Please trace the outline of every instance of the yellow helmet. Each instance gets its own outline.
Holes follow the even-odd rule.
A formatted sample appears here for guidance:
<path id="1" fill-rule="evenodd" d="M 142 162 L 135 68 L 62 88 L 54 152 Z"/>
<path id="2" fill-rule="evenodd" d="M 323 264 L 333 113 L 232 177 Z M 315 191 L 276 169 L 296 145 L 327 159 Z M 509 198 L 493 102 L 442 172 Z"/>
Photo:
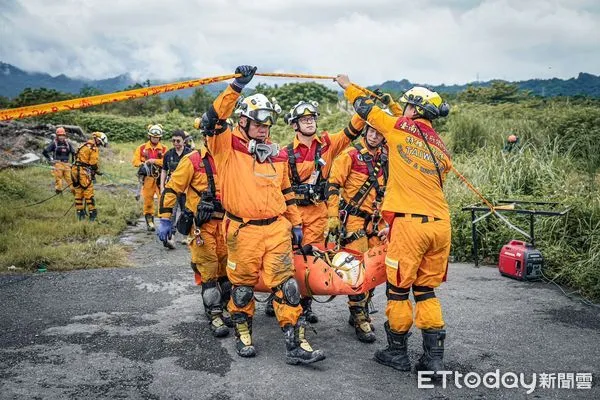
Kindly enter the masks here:
<path id="1" fill-rule="evenodd" d="M 164 129 L 162 125 L 158 124 L 149 124 L 147 130 L 148 128 L 148 135 L 151 137 L 156 137 L 161 138 L 163 134 Z"/>
<path id="2" fill-rule="evenodd" d="M 102 132 L 97 132 L 94 132 L 91 134 L 92 138 L 96 139 L 97 140 L 101 143 L 103 147 L 106 147 L 108 143 L 108 139 L 106 134 Z"/>
<path id="3" fill-rule="evenodd" d="M 261 124 L 270 126 L 275 124 L 278 114 L 281 113 L 281 108 L 277 103 L 275 99 L 270 100 L 263 94 L 258 93 L 239 100 L 236 115 L 245 116 Z"/>
<path id="4" fill-rule="evenodd" d="M 435 119 L 439 117 L 446 117 L 449 113 L 449 105 L 443 101 L 439 94 L 424 87 L 416 86 L 404 93 L 399 100 L 401 103 L 413 105 L 419 115 L 429 120 Z"/>

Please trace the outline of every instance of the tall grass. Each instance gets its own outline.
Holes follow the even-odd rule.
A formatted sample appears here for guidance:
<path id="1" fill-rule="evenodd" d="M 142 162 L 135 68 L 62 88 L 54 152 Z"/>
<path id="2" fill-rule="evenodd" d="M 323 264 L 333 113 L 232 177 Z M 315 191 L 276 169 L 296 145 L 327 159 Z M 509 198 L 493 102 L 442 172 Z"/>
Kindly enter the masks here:
<path id="1" fill-rule="evenodd" d="M 6 271 L 11 266 L 31 271 L 42 265 L 46 266 L 51 270 L 65 270 L 79 268 L 115 267 L 129 265 L 126 249 L 118 244 L 117 236 L 128 224 L 134 224 L 139 214 L 139 207 L 130 188 L 122 185 L 122 180 L 98 177 L 95 196 L 98 212 L 98 220 L 94 223 L 77 221 L 73 205 L 73 197 L 68 190 L 57 196 L 38 205 L 27 206 L 48 198 L 54 194 L 53 179 L 48 168 L 41 164 L 37 166 L 20 169 L 6 169 L 0 172 L 0 246 L 0 271 Z M 114 147 L 106 153 L 101 149 L 101 168 L 118 176 L 115 167 L 125 163 L 124 155 L 119 148 Z"/>

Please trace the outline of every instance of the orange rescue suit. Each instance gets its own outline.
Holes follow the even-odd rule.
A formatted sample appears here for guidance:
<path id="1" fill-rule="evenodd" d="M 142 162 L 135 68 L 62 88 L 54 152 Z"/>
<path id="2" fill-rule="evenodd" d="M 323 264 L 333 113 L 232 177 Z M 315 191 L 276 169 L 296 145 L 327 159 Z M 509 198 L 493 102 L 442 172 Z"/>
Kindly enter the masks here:
<path id="1" fill-rule="evenodd" d="M 311 143 L 310 148 L 300 142 L 297 134 L 292 144 L 300 182 L 293 182 L 293 175 L 290 167 L 290 178 L 294 185 L 307 182 L 316 169 L 316 162 L 315 157 L 317 146 L 321 147 L 321 157 L 325 163 L 320 172 L 322 180 L 327 181 L 334 160 L 353 140 L 357 138 L 364 127 L 366 123 L 355 113 L 346 128 L 336 133 L 331 134 L 324 132 L 319 136 L 315 134 Z M 298 207 L 302 217 L 304 236 L 303 245 L 311 245 L 322 244 L 327 223 L 327 206 L 325 202 Z M 289 145 L 285 151 L 289 152 Z"/>
<path id="2" fill-rule="evenodd" d="M 177 201 L 177 196 L 185 192 L 186 197 L 185 208 L 195 214 L 200 200 L 200 194 L 208 190 L 208 179 L 203 160 L 204 158 L 210 164 L 216 187 L 216 198 L 220 200 L 219 181 L 215 165 L 212 157 L 203 146 L 200 150 L 192 152 L 182 158 L 166 185 L 160 200 L 159 217 L 164 218 L 170 218 L 174 207 Z M 222 222 L 223 216 L 215 213 L 212 219 L 201 226 L 199 230 L 199 235 L 193 237 L 190 244 L 191 259 L 196 284 L 199 285 L 203 282 L 209 282 L 226 277 L 225 267 L 227 258 L 227 251 L 222 230 Z M 192 228 L 192 233 L 196 230 Z"/>
<path id="3" fill-rule="evenodd" d="M 154 195 L 160 196 L 160 188 L 158 180 L 163 161 L 163 157 L 167 150 L 167 147 L 160 143 L 153 145 L 150 140 L 136 148 L 132 162 L 133 166 L 137 168 L 150 159 L 156 159 L 154 166 L 149 166 L 150 176 L 145 176 L 144 178 L 142 190 L 143 204 L 143 211 L 144 215 L 154 215 L 155 208 L 154 205 Z"/>
<path id="4" fill-rule="evenodd" d="M 88 212 L 96 209 L 95 205 L 93 179 L 94 173 L 98 171 L 99 151 L 94 139 L 90 139 L 80 146 L 75 155 L 75 161 L 71 169 L 71 177 L 73 184 L 75 199 L 75 204 L 76 210 L 81 211 L 87 207 Z"/>
<path id="5" fill-rule="evenodd" d="M 284 152 L 263 163 L 256 160 L 248 150 L 248 138 L 238 125 L 232 130 L 228 125 L 219 129 L 220 133 L 208 137 L 208 147 L 214 158 L 220 177 L 220 185 L 223 205 L 227 212 L 224 223 L 226 242 L 228 250 L 227 273 L 232 286 L 255 286 L 259 279 L 259 269 L 263 269 L 262 277 L 269 288 L 275 288 L 295 275 L 292 260 L 291 229 L 293 225 L 300 225 L 302 221 L 295 202 L 288 175 L 287 157 Z M 214 100 L 213 106 L 220 120 L 226 120 L 232 113 L 240 94 L 230 86 Z M 301 307 L 275 302 L 273 307 L 281 328 L 287 324 L 295 325 L 301 313 Z M 227 307 L 231 313 L 242 313 L 253 317 L 255 305 L 253 298 L 245 307 L 237 307 L 232 299 Z M 283 293 L 279 289 L 276 295 L 281 297 Z"/>
<path id="6" fill-rule="evenodd" d="M 421 329 L 440 329 L 444 327 L 441 306 L 433 290 L 445 279 L 451 240 L 451 232 L 449 208 L 444 195 L 442 185 L 453 164 L 445 145 L 428 120 L 394 116 L 389 115 L 366 99 L 361 91 L 351 86 L 345 90 L 346 98 L 353 104 L 360 97 L 359 114 L 384 136 L 390 149 L 389 160 L 390 175 L 383 204 L 384 216 L 390 225 L 390 241 L 386 258 L 386 267 L 388 282 L 388 293 L 393 299 L 388 300 L 386 312 L 392 330 L 396 332 L 407 332 L 413 324 L 413 309 L 408 297 L 411 286 L 416 300 L 415 324 Z M 439 168 L 439 175 L 423 137 L 429 145 Z"/>

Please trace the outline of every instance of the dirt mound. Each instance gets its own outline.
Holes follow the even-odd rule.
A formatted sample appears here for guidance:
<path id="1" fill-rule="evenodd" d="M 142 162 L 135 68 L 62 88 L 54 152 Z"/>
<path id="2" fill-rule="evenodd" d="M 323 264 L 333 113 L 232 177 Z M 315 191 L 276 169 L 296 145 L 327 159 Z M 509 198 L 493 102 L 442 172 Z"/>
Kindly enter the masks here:
<path id="1" fill-rule="evenodd" d="M 63 126 L 67 132 L 69 140 L 75 145 L 79 142 L 83 142 L 87 139 L 81 128 L 77 126 L 44 124 L 30 124 L 17 121 L 10 121 L 6 122 L 0 122 L 0 169 L 9 167 L 19 165 L 26 154 L 32 153 L 42 158 L 42 150 L 54 139 L 54 135 L 58 126 Z"/>

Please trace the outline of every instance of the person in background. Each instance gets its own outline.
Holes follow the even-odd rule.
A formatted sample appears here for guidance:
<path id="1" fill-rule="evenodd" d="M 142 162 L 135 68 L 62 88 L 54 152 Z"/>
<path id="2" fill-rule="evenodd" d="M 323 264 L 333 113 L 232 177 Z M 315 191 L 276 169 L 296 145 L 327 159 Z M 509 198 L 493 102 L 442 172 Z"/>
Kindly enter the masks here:
<path id="1" fill-rule="evenodd" d="M 66 184 L 65 189 L 70 187 L 73 194 L 76 193 L 72 187 L 71 172 L 71 166 L 70 162 L 74 161 L 75 154 L 75 150 L 72 144 L 68 141 L 66 132 L 63 127 L 58 127 L 56 130 L 56 135 L 54 140 L 43 150 L 42 154 L 53 165 L 52 173 L 55 179 L 55 191 L 57 194 L 63 192 L 63 180 Z"/>

